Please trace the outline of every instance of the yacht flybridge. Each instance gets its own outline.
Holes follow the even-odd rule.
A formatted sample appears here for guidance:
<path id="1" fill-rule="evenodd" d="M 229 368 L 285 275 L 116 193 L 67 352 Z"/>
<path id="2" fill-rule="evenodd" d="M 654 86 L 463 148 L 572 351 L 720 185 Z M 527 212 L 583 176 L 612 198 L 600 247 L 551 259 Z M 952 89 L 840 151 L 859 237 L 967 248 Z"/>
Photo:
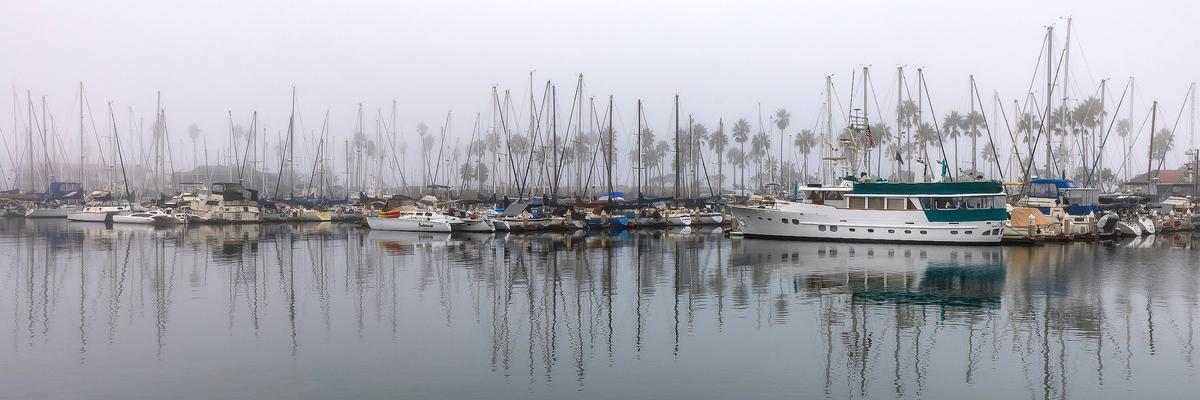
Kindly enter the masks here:
<path id="1" fill-rule="evenodd" d="M 841 186 L 799 188 L 800 198 L 794 201 L 768 200 L 749 205 L 731 206 L 731 212 L 745 236 L 809 240 L 888 242 L 961 243 L 995 244 L 1000 242 L 1005 222 L 1008 218 L 1006 207 L 1006 194 L 1001 183 L 996 181 L 912 183 L 866 182 L 845 181 Z"/>

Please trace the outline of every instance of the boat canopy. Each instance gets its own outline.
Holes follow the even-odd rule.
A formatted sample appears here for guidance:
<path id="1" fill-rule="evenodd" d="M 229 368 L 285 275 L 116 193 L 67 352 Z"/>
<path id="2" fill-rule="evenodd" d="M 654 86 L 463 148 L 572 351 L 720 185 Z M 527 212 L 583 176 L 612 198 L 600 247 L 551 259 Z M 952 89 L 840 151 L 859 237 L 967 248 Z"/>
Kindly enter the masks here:
<path id="1" fill-rule="evenodd" d="M 971 182 L 947 182 L 913 183 L 869 182 L 856 183 L 853 188 L 853 195 L 884 195 L 907 196 L 938 195 L 952 195 L 956 196 L 971 195 L 995 195 L 1004 193 L 1003 184 L 998 181 L 975 181 Z"/>

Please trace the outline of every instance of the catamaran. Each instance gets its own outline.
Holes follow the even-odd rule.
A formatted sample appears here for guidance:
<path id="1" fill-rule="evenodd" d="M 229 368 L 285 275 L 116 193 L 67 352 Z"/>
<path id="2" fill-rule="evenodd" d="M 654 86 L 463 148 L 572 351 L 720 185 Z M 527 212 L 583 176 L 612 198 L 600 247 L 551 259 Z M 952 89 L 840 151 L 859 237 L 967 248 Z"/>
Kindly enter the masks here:
<path id="1" fill-rule="evenodd" d="M 1002 230 L 1007 219 L 1006 194 L 1001 183 L 996 181 L 915 183 L 858 182 L 848 180 L 836 187 L 808 187 L 798 190 L 805 195 L 798 201 L 768 200 L 758 204 L 731 206 L 731 212 L 746 237 L 763 237 L 810 240 L 886 242 L 963 243 L 995 244 L 1000 242 Z"/>

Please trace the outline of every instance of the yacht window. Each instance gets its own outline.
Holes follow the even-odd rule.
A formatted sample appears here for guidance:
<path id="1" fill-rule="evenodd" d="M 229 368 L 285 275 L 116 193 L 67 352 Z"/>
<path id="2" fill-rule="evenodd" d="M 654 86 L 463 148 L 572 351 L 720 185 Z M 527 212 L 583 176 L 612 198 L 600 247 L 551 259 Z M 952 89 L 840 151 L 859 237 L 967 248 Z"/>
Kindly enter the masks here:
<path id="1" fill-rule="evenodd" d="M 889 228 L 888 233 L 895 233 L 895 230 L 890 229 Z"/>
<path id="2" fill-rule="evenodd" d="M 838 191 L 830 191 L 825 193 L 824 198 L 826 200 L 843 200 L 843 197 L 842 192 Z"/>
<path id="3" fill-rule="evenodd" d="M 818 228 L 819 231 L 826 231 L 827 229 L 825 225 L 819 225 Z"/>
<path id="4" fill-rule="evenodd" d="M 910 230 L 905 230 L 904 233 L 906 234 L 910 234 L 913 232 Z"/>
<path id="5" fill-rule="evenodd" d="M 906 199 L 902 198 L 886 198 L 886 209 L 891 210 L 904 210 L 906 206 Z"/>
<path id="6" fill-rule="evenodd" d="M 781 223 L 786 224 L 788 223 L 788 220 L 786 219 L 781 218 Z"/>
<path id="7" fill-rule="evenodd" d="M 1053 183 L 1031 183 L 1029 186 L 1029 196 L 1033 197 L 1054 198 L 1058 196 L 1058 192 L 1057 185 Z"/>
<path id="8" fill-rule="evenodd" d="M 874 229 L 870 229 L 870 228 L 866 231 L 869 233 L 873 233 L 874 231 Z"/>
<path id="9" fill-rule="evenodd" d="M 868 209 L 875 209 L 880 210 L 885 209 L 885 199 L 878 197 L 872 197 L 867 199 L 868 201 Z"/>
<path id="10" fill-rule="evenodd" d="M 927 234 L 927 231 L 923 230 L 919 231 L 920 234 Z"/>
<path id="11" fill-rule="evenodd" d="M 857 230 L 854 228 L 849 228 L 850 233 L 851 232 L 855 232 Z"/>
<path id="12" fill-rule="evenodd" d="M 951 229 L 950 234 L 954 235 L 958 234 L 958 231 L 954 230 L 952 230 Z"/>
<path id="13" fill-rule="evenodd" d="M 833 232 L 836 232 L 838 230 L 838 226 L 830 226 L 829 230 Z"/>
<path id="14" fill-rule="evenodd" d="M 986 230 L 981 234 L 984 236 L 989 236 L 991 235 L 991 231 L 990 230 Z"/>
<path id="15" fill-rule="evenodd" d="M 799 223 L 800 222 L 796 219 L 792 219 L 791 221 L 793 225 L 794 224 L 798 225 Z"/>
<path id="16" fill-rule="evenodd" d="M 968 231 L 970 230 L 966 231 L 965 230 L 964 234 L 969 235 L 971 235 L 973 231 Z"/>
<path id="17" fill-rule="evenodd" d="M 849 204 L 848 208 L 853 209 L 863 209 L 867 208 L 866 203 L 867 198 L 859 197 L 849 197 Z"/>

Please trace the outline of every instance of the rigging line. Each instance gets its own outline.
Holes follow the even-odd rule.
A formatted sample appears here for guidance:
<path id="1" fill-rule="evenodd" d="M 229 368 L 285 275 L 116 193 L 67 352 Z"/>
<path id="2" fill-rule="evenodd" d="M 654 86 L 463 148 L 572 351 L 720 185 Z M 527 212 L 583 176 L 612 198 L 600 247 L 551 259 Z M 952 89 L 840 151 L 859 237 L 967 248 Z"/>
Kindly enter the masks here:
<path id="1" fill-rule="evenodd" d="M 1078 134 L 1079 140 L 1075 141 L 1074 145 L 1079 150 L 1079 154 L 1084 157 L 1084 161 L 1086 162 L 1087 149 L 1085 146 L 1085 137 L 1091 135 Z M 1095 102 L 1091 102 L 1084 110 L 1089 113 L 1095 109 Z M 1101 87 L 1097 87 L 1093 95 L 1089 96 L 1089 99 L 1095 99 L 1097 94 L 1101 91 Z M 1069 108 L 1067 114 L 1072 114 L 1076 111 L 1070 111 Z M 1084 124 L 1079 124 L 1082 129 Z M 1087 168 L 1086 164 L 1081 167 Z M 1102 109 L 1100 113 L 1104 113 Z M 1101 122 L 1103 122 L 1101 117 Z"/>
<path id="2" fill-rule="evenodd" d="M 571 141 L 571 127 L 574 122 L 575 113 L 577 105 L 580 105 L 578 101 L 580 99 L 579 94 L 582 84 L 582 76 L 580 76 L 580 80 L 577 84 L 576 89 L 576 93 L 572 98 L 572 103 L 567 121 L 565 137 L 563 143 L 564 147 L 563 151 L 559 154 L 559 158 L 555 165 L 555 177 L 561 177 L 562 169 L 565 164 L 565 160 L 568 152 L 566 148 Z M 576 135 L 580 134 L 576 131 Z"/>
<path id="3" fill-rule="evenodd" d="M 464 168 L 471 168 L 471 159 L 474 152 L 474 145 L 479 132 L 480 120 L 480 115 L 477 113 L 471 136 L 467 146 L 467 156 L 464 164 Z M 460 195 L 465 189 L 466 183 L 466 179 L 460 179 Z M 478 171 L 476 170 L 474 175 L 478 176 Z M 482 157 L 482 150 L 481 155 Z"/>
<path id="4" fill-rule="evenodd" d="M 321 137 L 318 142 L 316 158 L 317 160 L 313 165 L 309 180 L 306 185 L 305 194 L 312 193 L 312 188 L 317 172 L 317 170 L 321 163 L 320 160 L 323 155 L 326 131 L 328 124 L 329 111 L 327 110 L 323 124 L 321 133 Z"/>
<path id="5" fill-rule="evenodd" d="M 544 90 L 542 101 L 536 112 L 532 112 L 535 106 L 531 98 L 531 117 L 535 118 L 530 128 L 530 137 L 529 154 L 525 166 L 525 171 L 522 180 L 522 187 L 528 189 L 528 180 L 534 156 L 537 150 L 539 134 L 541 130 L 542 115 L 545 111 L 548 101 L 550 82 L 548 81 Z M 532 98 L 532 87 L 531 89 L 531 96 Z M 530 194 L 532 198 L 532 190 Z"/>
<path id="6" fill-rule="evenodd" d="M 935 116 L 932 120 L 934 127 L 934 131 L 938 138 L 940 151 L 941 151 L 943 165 L 948 164 L 948 159 L 939 125 L 936 116 L 937 114 L 933 107 L 931 100 L 931 95 L 929 92 L 927 85 L 927 79 L 922 79 L 921 83 L 924 89 L 926 103 L 929 105 L 931 114 Z M 958 167 L 956 164 L 955 168 L 945 168 L 950 172 L 952 181 L 954 178 L 954 172 Z"/>
<path id="7" fill-rule="evenodd" d="M 606 110 L 605 114 L 601 115 L 598 121 L 595 117 L 596 115 L 594 101 L 590 105 L 593 122 L 592 123 L 599 134 L 596 139 L 596 146 L 592 148 L 592 156 L 590 165 L 588 171 L 587 179 L 582 191 L 586 193 L 591 185 L 591 181 L 596 165 L 596 155 L 602 146 L 602 141 L 604 136 L 599 121 L 605 119 L 607 119 L 607 113 L 611 110 Z"/>
<path id="8" fill-rule="evenodd" d="M 1173 145 L 1173 141 L 1175 136 L 1175 132 L 1182 119 L 1182 113 L 1186 110 L 1188 103 L 1188 98 L 1192 92 L 1191 85 L 1186 93 L 1175 121 L 1170 131 L 1168 138 L 1167 143 L 1164 147 L 1162 157 L 1160 157 L 1158 165 L 1154 173 L 1154 178 L 1158 177 L 1165 163 L 1166 156 Z M 1154 132 L 1151 132 L 1150 141 L 1153 146 Z M 1148 186 L 1150 182 L 1148 178 L 1147 182 Z"/>
<path id="9" fill-rule="evenodd" d="M 1035 138 L 1032 148 L 1036 150 L 1040 141 L 1041 136 L 1045 133 L 1048 141 L 1053 139 L 1052 133 L 1048 132 L 1049 126 L 1049 118 L 1051 115 L 1051 110 L 1052 104 L 1046 104 L 1046 112 L 1042 116 L 1038 134 Z M 1066 55 L 1065 51 L 1062 55 L 1051 79 L 1052 86 L 1057 84 L 1059 75 L 1062 71 L 1062 60 Z M 1030 162 L 1026 167 L 1023 175 L 1027 177 L 1028 173 L 1034 161 L 1031 153 Z M 1050 157 L 1051 163 L 1054 168 L 1058 167 L 1057 161 L 1051 153 Z M 1052 172 L 1048 170 L 1044 172 L 1048 175 Z M 1036 99 L 1033 100 L 1036 107 Z M 1038 108 L 1039 114 L 1042 109 Z M 1030 90 L 1032 91 L 1032 84 Z M 1049 164 L 1047 167 L 1050 168 Z"/>
<path id="10" fill-rule="evenodd" d="M 1018 165 L 1022 165 L 1023 163 L 1019 152 L 1016 147 L 1017 141 L 1016 137 L 1013 134 L 1012 128 L 1007 118 L 1007 113 L 1002 102 L 998 96 L 995 99 L 1000 109 L 1001 115 L 1006 127 L 1011 142 L 1014 149 L 1013 153 L 1017 158 Z M 1001 175 L 1003 180 L 1004 175 L 1002 171 Z"/>
<path id="11" fill-rule="evenodd" d="M 1151 119 L 1151 113 L 1146 113 L 1142 122 L 1139 126 L 1136 132 L 1137 133 L 1130 142 L 1132 146 L 1132 144 L 1136 144 L 1138 139 L 1140 139 L 1140 135 L 1144 132 L 1144 129 Z M 1133 150 L 1130 148 L 1124 148 L 1125 152 L 1123 156 L 1123 164 L 1131 164 L 1133 153 L 1129 150 Z M 1117 172 L 1125 172 L 1125 166 L 1124 166 Z"/>
<path id="12" fill-rule="evenodd" d="M 515 177 L 517 173 L 516 165 L 511 153 L 511 134 L 505 116 L 505 114 L 501 108 L 503 107 L 498 96 L 497 90 L 495 86 L 493 86 L 493 96 L 495 100 L 497 109 L 505 136 L 505 147 L 509 157 L 508 157 L 512 175 Z M 508 93 L 506 90 L 506 101 L 508 98 Z M 508 183 L 511 185 L 512 181 Z"/>
<path id="13" fill-rule="evenodd" d="M 980 108 L 979 113 L 988 136 L 989 147 L 991 148 L 995 165 L 1001 176 L 1001 181 L 1005 180 L 1002 164 L 1001 166 L 997 148 L 987 120 L 985 108 L 982 103 L 980 94 L 978 90 L 976 81 L 972 81 L 972 89 L 975 95 L 975 99 Z M 975 173 L 979 173 L 979 171 L 971 171 Z M 973 153 L 976 149 L 972 149 Z"/>
<path id="14" fill-rule="evenodd" d="M 1125 84 L 1125 87 L 1114 111 L 1112 114 L 1112 119 L 1105 133 L 1101 138 L 1100 149 L 1097 153 L 1096 158 L 1092 163 L 1092 167 L 1089 171 L 1085 185 L 1086 186 L 1090 187 L 1096 170 L 1099 166 L 1098 165 L 1099 160 L 1107 143 L 1107 141 L 1117 121 L 1126 96 L 1128 94 L 1129 86 Z"/>

